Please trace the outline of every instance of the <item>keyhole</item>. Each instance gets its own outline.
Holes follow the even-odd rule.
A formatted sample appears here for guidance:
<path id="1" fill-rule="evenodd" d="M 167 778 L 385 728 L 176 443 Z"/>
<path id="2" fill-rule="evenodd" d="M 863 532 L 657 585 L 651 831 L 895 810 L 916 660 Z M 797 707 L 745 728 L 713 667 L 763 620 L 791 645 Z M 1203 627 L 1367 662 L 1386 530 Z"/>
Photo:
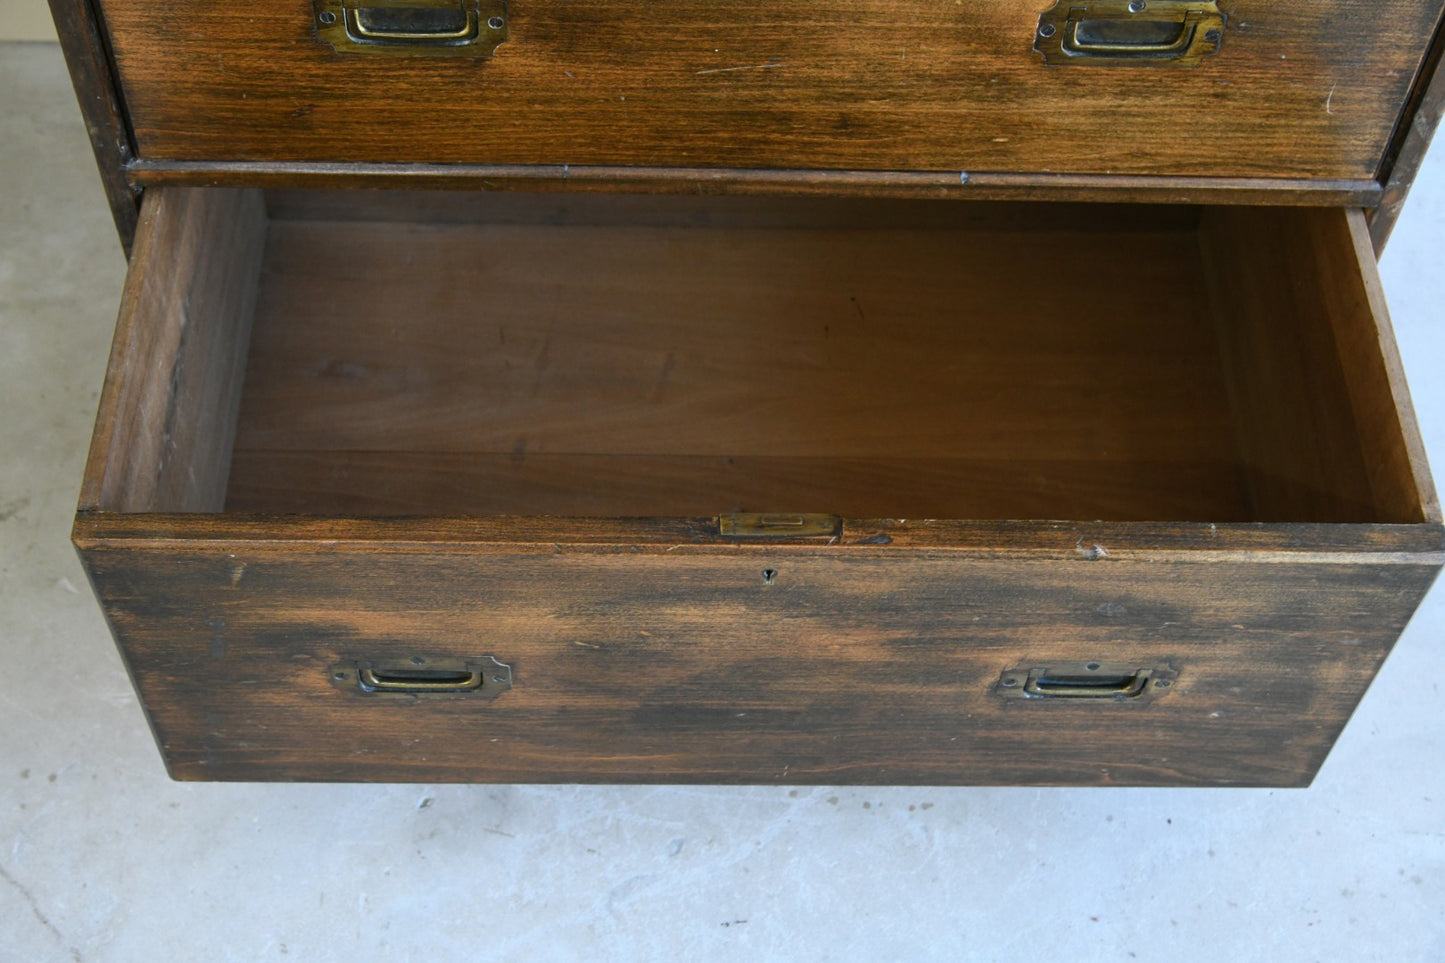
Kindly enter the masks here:
<path id="1" fill-rule="evenodd" d="M 769 568 L 762 571 L 762 576 L 763 584 L 770 586 L 774 584 L 778 574 L 777 570 Z"/>

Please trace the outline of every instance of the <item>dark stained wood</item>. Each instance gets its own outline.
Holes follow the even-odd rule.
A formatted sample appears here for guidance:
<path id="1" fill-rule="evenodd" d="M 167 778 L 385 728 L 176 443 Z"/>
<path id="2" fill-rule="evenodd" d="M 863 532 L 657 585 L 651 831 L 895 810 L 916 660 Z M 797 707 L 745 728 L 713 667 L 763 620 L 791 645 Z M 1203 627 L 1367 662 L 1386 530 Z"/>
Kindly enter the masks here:
<path id="1" fill-rule="evenodd" d="M 1251 558 L 1151 561 L 1070 552 L 1070 531 L 1053 533 L 1061 560 L 1048 564 L 998 555 L 893 555 L 878 545 L 851 550 L 713 547 L 693 553 L 575 553 L 548 543 L 516 548 L 504 556 L 465 548 L 442 554 L 354 542 L 127 543 L 88 537 L 82 553 L 134 676 L 172 775 L 184 779 L 539 782 L 551 781 L 1149 785 L 1307 785 L 1440 564 L 1438 554 L 1403 559 L 1381 556 L 1362 564 Z M 512 666 L 516 686 L 493 701 L 370 697 L 331 685 L 327 667 L 343 659 L 491 655 Z M 1089 659 L 1172 666 L 1180 675 L 1173 690 L 1148 704 L 1005 702 L 989 689 L 1007 667 Z M 126 520 L 102 515 L 83 522 L 93 533 Z M 1219 537 L 1196 529 L 1196 546 Z"/>
<path id="2" fill-rule="evenodd" d="M 1307 785 L 1445 558 L 1445 536 L 1401 382 L 1361 214 L 1309 209 L 1088 208 L 725 198 L 692 207 L 670 198 L 431 197 L 409 222 L 391 194 L 346 204 L 331 196 L 159 188 L 148 195 L 75 538 L 172 775 L 181 779 L 1149 785 Z M 512 668 L 515 687 L 494 700 L 373 696 L 332 683 L 338 661 L 494 656 Z M 731 475 L 832 501 L 856 499 L 838 537 L 760 542 L 721 537 L 712 498 L 740 490 Z M 1177 670 L 1177 684 L 1150 702 L 1005 700 L 990 690 L 1005 668 L 1093 660 Z M 227 512 L 220 488 L 249 290 L 258 291 Z M 894 499 L 956 511 L 954 520 L 855 516 Z M 968 500 L 1023 510 L 1018 521 L 962 521 Z M 1286 431 L 1300 434 L 1253 478 L 1258 440 Z M 1150 522 L 1041 520 L 1085 505 Z M 320 518 L 325 511 L 416 512 L 417 519 Z M 688 515 L 621 518 L 652 503 Z M 1312 364 L 1328 376 L 1300 382 L 1290 365 Z M 231 388 L 198 397 L 193 385 L 228 378 Z M 1227 524 L 1230 517 L 1281 517 L 1292 524 Z M 1239 304 L 1260 297 L 1269 320 Z"/>
<path id="3" fill-rule="evenodd" d="M 1417 422 L 1376 262 L 1368 223 L 1363 211 L 1344 211 L 1349 230 L 1349 246 L 1335 231 L 1315 233 L 1315 252 L 1325 276 L 1336 282 L 1329 316 L 1335 334 L 1374 497 L 1395 518 L 1419 516 L 1438 523 L 1443 517 Z"/>
<path id="4" fill-rule="evenodd" d="M 1379 202 L 1381 187 L 1374 179 L 1248 178 L 997 172 L 769 169 L 634 166 L 326 163 L 192 161 L 157 161 L 138 159 L 126 169 L 135 184 L 146 186 L 249 186 L 318 189 L 398 189 L 510 191 L 599 192 L 705 195 L 901 197 L 994 201 L 1020 201 L 1347 206 L 1370 207 Z"/>
<path id="5" fill-rule="evenodd" d="M 1439 68 L 1445 56 L 1445 20 L 1437 27 L 1434 42 L 1414 86 L 1411 100 L 1396 131 L 1391 150 L 1382 166 L 1380 180 L 1385 190 L 1377 205 L 1364 205 L 1371 208 L 1369 221 L 1374 250 L 1377 257 L 1382 253 L 1405 202 L 1445 108 L 1445 80 Z"/>
<path id="6" fill-rule="evenodd" d="M 1194 233 L 1180 228 L 1092 230 L 1086 258 L 1074 230 L 1052 228 L 1049 208 L 1018 209 L 1010 227 L 910 229 L 859 220 L 834 228 L 751 228 L 735 223 L 748 212 L 733 205 L 734 224 L 716 227 L 275 221 L 270 233 L 236 446 L 244 478 L 230 507 L 272 511 L 280 504 L 333 514 L 368 491 L 400 511 L 596 514 L 707 513 L 737 507 L 912 517 L 1151 517 L 1230 520 L 1245 517 L 1225 392 L 1204 302 Z M 675 488 L 650 510 L 628 487 L 637 478 L 650 490 Z M 469 481 L 487 486 L 472 507 L 460 502 Z M 1012 461 L 1010 474 L 990 479 L 982 467 Z M 837 498 L 841 504 L 799 504 L 807 497 Z M 312 455 L 341 452 L 329 469 Z"/>
<path id="7" fill-rule="evenodd" d="M 263 202 L 258 191 L 155 191 L 147 199 L 128 276 L 81 498 L 82 506 L 118 511 L 219 511 L 223 504 L 266 227 Z"/>
<path id="8" fill-rule="evenodd" d="M 918 171 L 1066 172 L 1075 174 L 1374 179 L 1432 37 L 1442 4 L 1415 0 L 1342 0 L 1332 3 L 1235 0 L 1221 53 L 1196 69 L 1046 68 L 1031 48 L 1040 4 L 1034 0 L 949 5 L 915 0 L 734 3 L 723 17 L 714 2 L 687 0 L 660 6 L 599 0 L 538 0 L 510 8 L 509 40 L 489 62 L 341 56 L 316 40 L 308 0 L 256 0 L 242 16 L 218 17 L 201 1 L 102 0 L 140 157 L 151 160 L 518 164 Z"/>
<path id="9" fill-rule="evenodd" d="M 1258 210 L 1242 208 L 1212 208 L 1204 211 L 1200 236 L 1217 317 L 1239 442 L 1256 518 L 1263 520 L 1359 520 L 1367 514 L 1380 521 L 1413 522 L 1439 515 L 1403 384 L 1371 251 L 1357 244 L 1362 216 L 1333 209 Z"/>
<path id="10" fill-rule="evenodd" d="M 1181 231 L 1197 229 L 1199 210 L 1185 205 L 1035 202 L 943 203 L 923 198 L 863 198 L 859 197 L 573 193 L 558 192 L 274 189 L 265 191 L 268 216 L 281 221 L 323 221 L 339 225 L 346 222 L 398 222 L 427 225 L 524 225 L 558 227 L 801 228 L 816 230 L 1000 230 L 1012 232 Z"/>
<path id="11" fill-rule="evenodd" d="M 90 0 L 49 0 L 49 4 L 104 187 L 124 250 L 129 256 L 136 228 L 139 204 L 138 194 L 131 187 L 122 168 L 135 156 L 107 50 L 105 37 Z"/>
<path id="12" fill-rule="evenodd" d="M 81 551 L 129 546 L 149 550 L 207 550 L 237 541 L 281 551 L 315 551 L 330 545 L 391 554 L 613 553 L 683 555 L 701 553 L 748 557 L 779 552 L 792 556 L 922 557 L 1010 558 L 1035 562 L 1122 560 L 1155 563 L 1186 561 L 1193 563 L 1229 562 L 1350 564 L 1354 565 L 1441 564 L 1445 561 L 1445 530 L 1439 523 L 1399 525 L 1157 523 L 864 519 L 847 519 L 838 538 L 771 542 L 720 539 L 717 517 L 574 518 L 539 516 L 442 516 L 407 518 L 322 518 L 293 515 L 112 513 L 81 509 L 72 534 Z"/>
<path id="13" fill-rule="evenodd" d="M 1043 518 L 1057 516 L 1127 520 L 1192 517 L 1244 522 L 1252 517 L 1233 460 L 1141 462 L 1137 457 L 1097 458 L 1085 464 L 1075 460 L 897 457 L 536 454 L 410 451 L 259 451 L 240 449 L 235 452 L 226 502 L 227 511 L 367 516 L 532 514 L 558 516 L 694 516 L 728 512 L 826 509 L 852 518 L 888 514 L 927 518 Z"/>

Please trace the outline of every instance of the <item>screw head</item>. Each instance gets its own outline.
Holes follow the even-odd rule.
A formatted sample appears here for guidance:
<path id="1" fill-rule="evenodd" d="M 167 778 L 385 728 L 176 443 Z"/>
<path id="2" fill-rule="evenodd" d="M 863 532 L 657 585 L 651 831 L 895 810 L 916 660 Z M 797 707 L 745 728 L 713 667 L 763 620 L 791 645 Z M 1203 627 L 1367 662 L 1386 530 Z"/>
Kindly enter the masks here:
<path id="1" fill-rule="evenodd" d="M 1054 24 L 1048 23 L 1040 24 L 1038 31 L 1039 36 L 1046 39 L 1053 37 L 1057 33 L 1057 28 Z"/>
<path id="2" fill-rule="evenodd" d="M 487 21 L 487 26 L 493 30 L 500 30 L 504 25 L 504 21 L 502 17 L 498 16 L 492 16 Z"/>
<path id="3" fill-rule="evenodd" d="M 1147 7 L 1146 0 L 1131 0 L 1128 9 L 1133 13 L 1139 13 L 1144 11 Z"/>
<path id="4" fill-rule="evenodd" d="M 320 13 L 318 17 L 319 21 L 325 25 L 330 25 L 336 22 L 337 17 L 334 12 L 327 10 Z"/>
<path id="5" fill-rule="evenodd" d="M 1012 677 L 1008 677 L 1002 680 L 1002 685 L 1006 687 L 1015 687 L 1019 684 L 1017 678 Z"/>
<path id="6" fill-rule="evenodd" d="M 1211 29 L 1205 33 L 1204 38 L 1205 41 L 1212 44 L 1220 44 L 1222 37 L 1221 32 L 1217 29 Z"/>

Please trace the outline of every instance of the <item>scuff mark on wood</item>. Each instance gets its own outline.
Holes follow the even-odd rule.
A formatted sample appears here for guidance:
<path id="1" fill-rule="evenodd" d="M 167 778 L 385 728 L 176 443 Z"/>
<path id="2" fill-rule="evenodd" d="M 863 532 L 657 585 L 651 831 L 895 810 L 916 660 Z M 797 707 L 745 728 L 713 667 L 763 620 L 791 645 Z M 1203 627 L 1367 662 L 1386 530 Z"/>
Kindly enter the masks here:
<path id="1" fill-rule="evenodd" d="M 700 76 L 720 73 L 757 70 L 785 67 L 786 63 L 770 62 L 762 64 L 738 66 L 719 68 L 712 68 L 695 71 L 695 75 Z"/>

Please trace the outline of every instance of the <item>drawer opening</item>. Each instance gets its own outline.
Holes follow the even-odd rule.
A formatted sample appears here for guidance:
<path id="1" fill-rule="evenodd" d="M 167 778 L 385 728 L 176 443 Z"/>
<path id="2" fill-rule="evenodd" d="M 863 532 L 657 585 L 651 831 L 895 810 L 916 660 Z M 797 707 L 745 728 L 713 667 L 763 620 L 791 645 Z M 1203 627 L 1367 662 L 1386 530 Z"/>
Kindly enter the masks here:
<path id="1" fill-rule="evenodd" d="M 708 516 L 724 512 L 823 512 L 854 518 L 902 518 L 1415 523 L 1436 514 L 1372 266 L 1360 253 L 1361 219 L 1339 210 L 606 195 L 238 191 L 166 188 L 149 191 L 82 507 L 117 512 L 218 512 L 390 517 L 435 515 Z"/>

